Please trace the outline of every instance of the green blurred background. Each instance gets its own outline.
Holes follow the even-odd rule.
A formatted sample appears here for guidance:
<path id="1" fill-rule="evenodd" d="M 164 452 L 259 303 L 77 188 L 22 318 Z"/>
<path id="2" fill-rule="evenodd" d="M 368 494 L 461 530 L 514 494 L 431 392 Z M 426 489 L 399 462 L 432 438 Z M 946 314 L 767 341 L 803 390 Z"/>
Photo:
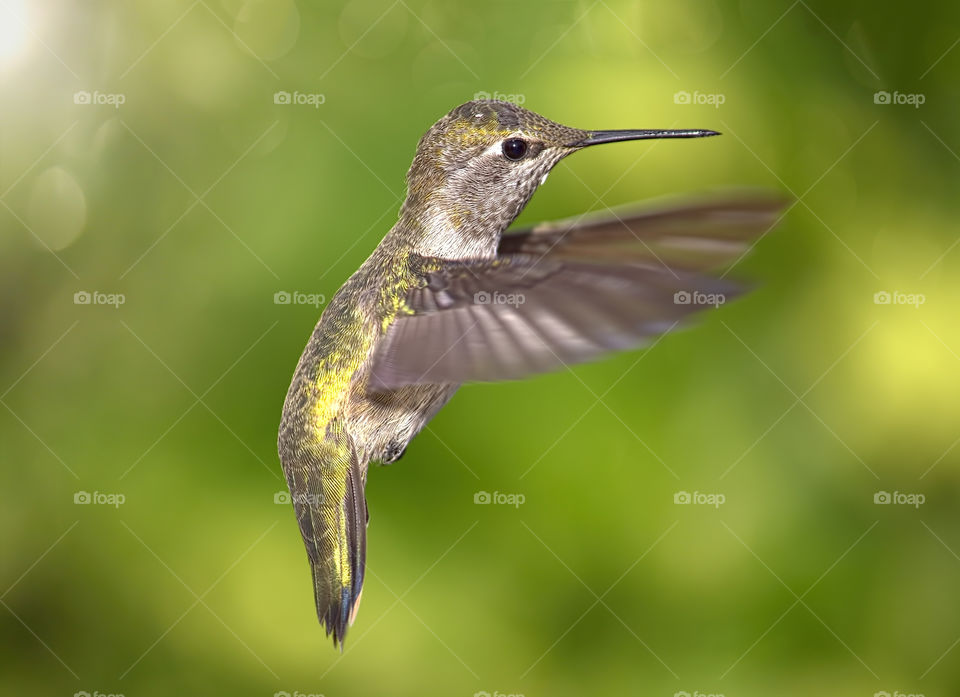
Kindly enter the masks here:
<path id="1" fill-rule="evenodd" d="M 960 10 L 956 3 L 693 1 L 508 2 L 220 0 L 114 3 L 1 0 L 0 5 L 0 441 L 0 690 L 3 694 L 244 695 L 663 695 L 956 694 L 960 681 L 960 470 L 960 358 L 958 229 Z M 290 376 L 322 306 L 274 303 L 276 292 L 333 295 L 394 221 L 416 140 L 435 119 L 479 92 L 506 95 L 551 118 L 581 128 L 690 127 L 720 129 L 723 138 L 600 147 L 564 161 L 521 217 L 527 223 L 668 194 L 753 186 L 786 192 L 796 200 L 781 223 L 734 272 L 757 283 L 756 292 L 648 349 L 520 383 L 466 387 L 414 442 L 402 462 L 369 474 L 369 571 L 363 603 L 342 655 L 333 649 L 315 620 L 307 565 L 275 451 L 276 428 Z M 473 504 L 480 491 L 523 495 L 521 506 Z M 677 492 L 723 495 L 723 505 L 677 505 Z M 878 492 L 923 496 L 923 504 L 874 503 Z"/>

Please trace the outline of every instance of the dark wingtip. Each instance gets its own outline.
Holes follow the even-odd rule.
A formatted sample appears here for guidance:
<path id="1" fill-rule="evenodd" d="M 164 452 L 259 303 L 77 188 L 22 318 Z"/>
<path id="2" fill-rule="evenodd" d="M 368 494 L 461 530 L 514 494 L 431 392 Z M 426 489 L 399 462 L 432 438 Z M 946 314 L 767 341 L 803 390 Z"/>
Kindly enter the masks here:
<path id="1" fill-rule="evenodd" d="M 349 589 L 343 589 L 339 603 L 331 605 L 327 610 L 325 616 L 320 618 L 320 622 L 325 628 L 327 637 L 332 637 L 334 647 L 339 649 L 342 654 L 343 651 L 345 639 L 349 626 L 350 604 L 349 597 L 350 593 Z"/>
<path id="2" fill-rule="evenodd" d="M 318 620 L 325 629 L 327 637 L 332 637 L 335 648 L 339 649 L 342 653 L 347 632 L 355 618 L 360 599 L 362 584 L 362 576 L 352 588 L 346 587 L 341 589 L 339 599 L 322 608 L 319 599 L 317 608 Z"/>

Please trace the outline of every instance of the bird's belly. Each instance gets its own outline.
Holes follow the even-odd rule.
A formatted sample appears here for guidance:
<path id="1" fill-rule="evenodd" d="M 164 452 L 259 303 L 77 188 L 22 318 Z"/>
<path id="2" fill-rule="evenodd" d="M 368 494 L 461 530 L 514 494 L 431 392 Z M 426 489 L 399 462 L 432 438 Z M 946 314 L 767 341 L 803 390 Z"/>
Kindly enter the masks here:
<path id="1" fill-rule="evenodd" d="M 366 459 L 370 460 L 389 461 L 396 458 L 413 438 L 452 396 L 459 386 L 455 384 L 426 384 L 406 386 L 396 390 L 373 393 L 365 393 L 351 400 L 347 415 L 348 428 L 355 443 L 363 443 Z"/>

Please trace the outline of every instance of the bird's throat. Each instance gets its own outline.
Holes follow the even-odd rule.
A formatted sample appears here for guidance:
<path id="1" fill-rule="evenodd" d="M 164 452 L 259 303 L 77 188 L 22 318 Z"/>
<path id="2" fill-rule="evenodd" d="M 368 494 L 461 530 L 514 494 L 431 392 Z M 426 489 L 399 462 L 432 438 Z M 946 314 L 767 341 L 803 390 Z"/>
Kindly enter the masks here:
<path id="1" fill-rule="evenodd" d="M 395 230 L 400 233 L 413 252 L 424 256 L 448 259 L 471 259 L 494 258 L 501 235 L 509 222 L 500 215 L 491 215 L 467 207 L 458 202 L 438 198 L 415 208 L 404 208 Z"/>

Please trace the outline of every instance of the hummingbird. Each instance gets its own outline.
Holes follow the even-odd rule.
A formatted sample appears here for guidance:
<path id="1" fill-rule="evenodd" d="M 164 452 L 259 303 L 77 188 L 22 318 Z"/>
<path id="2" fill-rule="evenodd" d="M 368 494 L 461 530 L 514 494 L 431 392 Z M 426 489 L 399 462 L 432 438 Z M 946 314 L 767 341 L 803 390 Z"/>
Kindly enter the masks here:
<path id="1" fill-rule="evenodd" d="M 277 447 L 310 566 L 317 617 L 340 650 L 357 612 L 364 580 L 368 515 L 364 492 L 369 465 L 396 463 L 412 440 L 465 382 L 518 379 L 638 346 L 671 329 L 692 312 L 738 294 L 739 285 L 708 273 L 744 255 L 753 241 L 772 227 L 783 202 L 772 197 L 736 196 L 649 209 L 586 216 L 515 230 L 507 230 L 558 161 L 584 148 L 621 141 L 716 136 L 712 130 L 582 130 L 565 126 L 509 102 L 477 99 L 453 108 L 422 136 L 407 175 L 407 194 L 396 222 L 369 257 L 328 302 L 299 360 L 284 402 Z"/>

